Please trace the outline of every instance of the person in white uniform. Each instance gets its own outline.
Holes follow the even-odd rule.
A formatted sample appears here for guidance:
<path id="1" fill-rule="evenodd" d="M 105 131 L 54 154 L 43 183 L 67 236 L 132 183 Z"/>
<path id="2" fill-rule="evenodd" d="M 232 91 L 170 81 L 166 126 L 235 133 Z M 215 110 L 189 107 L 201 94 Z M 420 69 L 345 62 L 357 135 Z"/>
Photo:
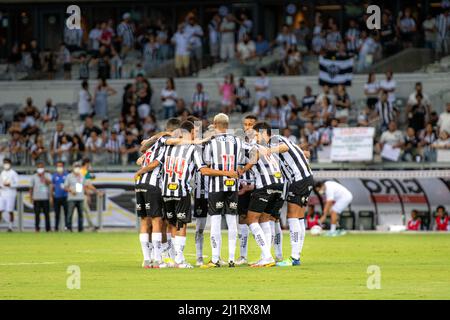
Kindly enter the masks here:
<path id="1" fill-rule="evenodd" d="M 3 169 L 0 175 L 0 222 L 2 219 L 2 213 L 9 212 L 10 217 L 8 227 L 8 232 L 12 232 L 14 219 L 14 211 L 17 192 L 17 188 L 19 180 L 19 177 L 16 171 L 11 168 L 11 160 L 8 158 L 4 158 L 3 163 Z"/>
<path id="2" fill-rule="evenodd" d="M 326 196 L 323 213 L 320 219 L 320 223 L 323 224 L 330 213 L 331 219 L 330 234 L 333 235 L 337 234 L 336 229 L 337 220 L 339 215 L 349 206 L 353 199 L 353 195 L 347 188 L 340 184 L 334 181 L 319 181 L 315 183 L 315 190 L 321 197 Z"/>

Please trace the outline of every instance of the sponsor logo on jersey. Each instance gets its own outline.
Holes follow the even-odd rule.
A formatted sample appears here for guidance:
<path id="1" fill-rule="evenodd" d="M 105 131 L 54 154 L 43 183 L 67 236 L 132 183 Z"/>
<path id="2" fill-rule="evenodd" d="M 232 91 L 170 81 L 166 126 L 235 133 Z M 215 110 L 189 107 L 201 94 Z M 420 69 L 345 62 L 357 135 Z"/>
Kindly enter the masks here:
<path id="1" fill-rule="evenodd" d="M 278 179 L 281 178 L 282 174 L 281 176 L 281 172 L 275 172 L 274 175 L 274 177 Z"/>
<path id="2" fill-rule="evenodd" d="M 224 181 L 224 185 L 230 187 L 230 186 L 234 186 L 236 182 L 235 181 L 234 179 L 227 179 Z"/>
<path id="3" fill-rule="evenodd" d="M 268 200 L 264 198 L 259 198 L 258 200 L 265 202 L 268 202 Z"/>
<path id="4" fill-rule="evenodd" d="M 169 183 L 168 185 L 168 189 L 173 191 L 178 189 L 178 184 L 176 183 Z"/>

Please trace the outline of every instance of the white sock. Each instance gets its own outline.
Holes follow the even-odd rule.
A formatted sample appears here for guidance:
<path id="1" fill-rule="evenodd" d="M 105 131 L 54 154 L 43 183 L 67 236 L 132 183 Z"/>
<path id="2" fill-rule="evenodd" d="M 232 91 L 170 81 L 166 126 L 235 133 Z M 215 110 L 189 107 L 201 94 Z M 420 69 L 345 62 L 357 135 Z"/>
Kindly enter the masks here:
<path id="1" fill-rule="evenodd" d="M 174 240 L 175 252 L 176 252 L 175 261 L 178 264 L 182 263 L 185 261 L 184 254 L 184 250 L 186 242 L 186 237 L 184 236 L 176 236 Z"/>
<path id="2" fill-rule="evenodd" d="M 13 222 L 11 221 L 9 221 L 8 226 L 9 229 L 12 229 L 13 227 Z"/>
<path id="3" fill-rule="evenodd" d="M 287 218 L 290 232 L 291 248 L 291 257 L 295 259 L 299 259 L 300 255 L 300 243 L 299 239 L 300 235 L 300 222 L 298 218 Z"/>
<path id="4" fill-rule="evenodd" d="M 154 261 L 159 262 L 161 262 L 162 258 L 161 254 L 162 248 L 162 234 L 161 232 L 157 233 L 153 232 L 152 235 L 153 255 L 153 257 Z"/>
<path id="5" fill-rule="evenodd" d="M 282 243 L 283 237 L 282 232 L 281 225 L 280 221 L 278 221 L 274 223 L 275 230 L 274 235 L 274 242 L 275 256 L 278 258 L 282 258 L 283 255 L 282 250 Z"/>
<path id="6" fill-rule="evenodd" d="M 299 241 L 299 254 L 301 255 L 304 242 L 306 232 L 305 219 L 303 218 L 299 220 L 300 224 Z"/>
<path id="7" fill-rule="evenodd" d="M 330 229 L 330 231 L 334 232 L 335 230 L 336 232 L 336 224 L 331 224 Z"/>
<path id="8" fill-rule="evenodd" d="M 249 227 L 254 237 L 257 244 L 260 248 L 261 249 L 263 258 L 267 258 L 267 259 L 271 257 L 270 248 L 267 242 L 266 242 L 264 233 L 261 227 L 258 223 L 253 223 L 249 225 Z"/>
<path id="9" fill-rule="evenodd" d="M 235 255 L 237 239 L 237 220 L 235 215 L 229 215 L 227 214 L 225 215 L 228 228 L 228 241 L 229 257 L 229 261 L 235 261 Z"/>
<path id="10" fill-rule="evenodd" d="M 162 259 L 165 259 L 169 257 L 168 247 L 168 243 L 166 242 L 164 243 L 162 243 L 161 250 Z"/>
<path id="11" fill-rule="evenodd" d="M 203 253 L 204 235 L 204 231 L 207 219 L 208 218 L 196 218 L 196 231 L 195 235 L 196 253 L 197 258 L 203 258 Z"/>
<path id="12" fill-rule="evenodd" d="M 245 258 L 246 259 L 247 259 L 248 251 L 248 237 L 249 229 L 247 225 L 245 224 L 239 224 L 240 232 L 239 236 L 240 242 L 240 256 Z"/>
<path id="13" fill-rule="evenodd" d="M 221 249 L 221 222 L 222 218 L 221 215 L 212 215 L 210 220 L 211 226 L 211 230 L 210 237 L 212 252 L 212 257 L 211 262 L 216 263 L 219 261 Z"/>
<path id="14" fill-rule="evenodd" d="M 267 222 L 259 223 L 260 226 L 264 233 L 265 238 L 267 245 L 268 243 L 269 248 L 271 248 L 272 236 L 271 228 L 270 223 L 268 220 Z"/>
<path id="15" fill-rule="evenodd" d="M 274 244 L 275 232 L 275 222 L 271 220 L 272 221 L 269 221 L 271 229 L 271 244 L 270 242 L 271 248 Z"/>
<path id="16" fill-rule="evenodd" d="M 176 255 L 174 243 L 172 239 L 172 237 L 170 233 L 167 234 L 167 235 L 168 253 L 170 258 L 174 260 Z"/>
<path id="17" fill-rule="evenodd" d="M 149 234 L 147 233 L 140 233 L 139 235 L 139 239 L 141 244 L 141 248 L 144 260 L 150 261 L 151 259 L 149 247 Z"/>

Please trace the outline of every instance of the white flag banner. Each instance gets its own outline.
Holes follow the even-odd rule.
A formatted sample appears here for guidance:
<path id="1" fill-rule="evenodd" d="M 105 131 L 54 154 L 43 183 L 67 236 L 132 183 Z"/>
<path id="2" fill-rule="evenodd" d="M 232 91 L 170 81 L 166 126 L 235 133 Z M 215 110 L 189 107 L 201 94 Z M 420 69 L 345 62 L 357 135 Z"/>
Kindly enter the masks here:
<path id="1" fill-rule="evenodd" d="M 331 161 L 371 161 L 373 157 L 373 150 L 374 128 L 370 127 L 356 127 L 352 128 L 333 128 L 333 135 L 331 147 Z"/>

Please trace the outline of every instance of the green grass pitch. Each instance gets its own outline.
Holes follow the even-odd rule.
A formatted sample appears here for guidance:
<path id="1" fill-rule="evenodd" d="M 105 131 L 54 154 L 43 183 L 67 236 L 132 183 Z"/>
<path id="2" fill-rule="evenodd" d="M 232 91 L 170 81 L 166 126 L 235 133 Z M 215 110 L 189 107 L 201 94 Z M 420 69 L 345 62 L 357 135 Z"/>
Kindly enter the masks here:
<path id="1" fill-rule="evenodd" d="M 253 269 L 248 267 L 209 269 L 181 269 L 145 270 L 140 267 L 142 258 L 137 234 L 130 232 L 73 233 L 51 234 L 17 233 L 9 234 L 1 232 L 0 237 L 0 299 L 220 299 L 230 300 L 239 299 L 450 299 L 450 234 L 354 234 L 333 238 L 306 236 L 301 267 Z M 68 277 L 67 268 L 71 265 L 78 265 L 81 271 L 81 289 L 67 289 L 66 282 Z M 369 276 L 366 269 L 371 265 L 379 266 L 381 273 L 381 289 L 368 290 L 366 282 Z M 195 259 L 194 235 L 190 232 L 185 254 L 192 264 Z M 256 260 L 259 252 L 253 239 L 249 239 L 250 260 Z M 287 257 L 290 249 L 288 234 L 284 234 L 284 252 Z M 210 254 L 209 234 L 205 235 L 205 254 Z M 227 257 L 227 240 L 224 232 L 223 258 Z"/>

